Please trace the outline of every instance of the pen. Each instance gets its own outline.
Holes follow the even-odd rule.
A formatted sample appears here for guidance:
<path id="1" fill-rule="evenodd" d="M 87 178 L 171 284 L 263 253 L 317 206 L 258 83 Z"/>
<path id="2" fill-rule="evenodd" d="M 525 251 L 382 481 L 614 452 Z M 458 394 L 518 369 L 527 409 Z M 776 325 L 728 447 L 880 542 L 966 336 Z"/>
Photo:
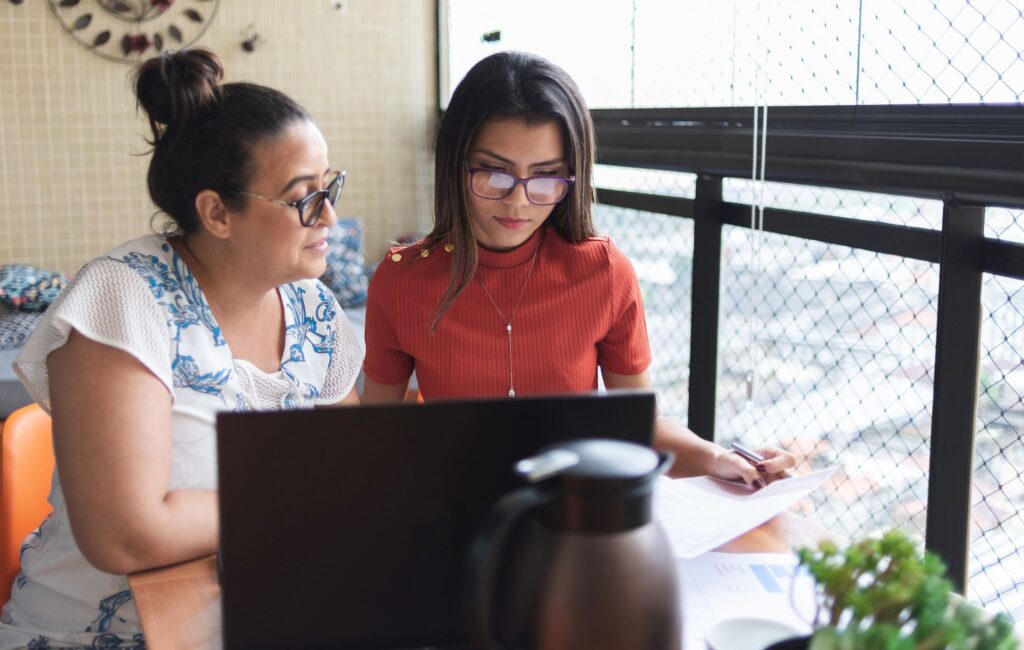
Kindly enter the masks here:
<path id="1" fill-rule="evenodd" d="M 732 452 L 737 454 L 752 464 L 756 465 L 760 465 L 764 463 L 766 459 L 761 455 L 752 450 L 749 449 L 737 442 L 733 441 L 730 447 Z M 784 471 L 777 474 L 783 478 L 789 478 L 790 474 Z"/>

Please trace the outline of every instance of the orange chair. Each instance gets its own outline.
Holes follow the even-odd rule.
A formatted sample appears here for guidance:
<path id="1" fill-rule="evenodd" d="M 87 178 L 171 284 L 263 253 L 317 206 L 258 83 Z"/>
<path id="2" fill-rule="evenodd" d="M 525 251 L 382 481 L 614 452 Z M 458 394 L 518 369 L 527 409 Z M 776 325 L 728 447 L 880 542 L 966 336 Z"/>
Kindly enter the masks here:
<path id="1" fill-rule="evenodd" d="M 51 418 L 36 403 L 12 412 L 0 430 L 0 606 L 8 600 L 12 584 L 20 569 L 20 548 L 26 536 L 37 527 L 51 511 L 47 498 L 49 494 L 54 463 Z"/>

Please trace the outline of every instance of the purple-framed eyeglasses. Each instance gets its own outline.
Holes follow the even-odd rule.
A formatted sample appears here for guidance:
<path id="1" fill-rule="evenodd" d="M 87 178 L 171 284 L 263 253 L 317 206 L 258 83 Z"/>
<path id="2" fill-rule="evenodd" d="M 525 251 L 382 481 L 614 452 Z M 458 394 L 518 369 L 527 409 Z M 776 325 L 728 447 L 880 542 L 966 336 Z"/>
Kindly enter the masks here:
<path id="1" fill-rule="evenodd" d="M 522 184 L 528 201 L 536 205 L 554 205 L 565 197 L 575 180 L 575 176 L 567 178 L 549 176 L 517 177 L 502 170 L 467 166 L 470 177 L 469 189 L 472 193 L 481 198 L 493 200 L 504 199 L 512 193 L 517 185 Z"/>

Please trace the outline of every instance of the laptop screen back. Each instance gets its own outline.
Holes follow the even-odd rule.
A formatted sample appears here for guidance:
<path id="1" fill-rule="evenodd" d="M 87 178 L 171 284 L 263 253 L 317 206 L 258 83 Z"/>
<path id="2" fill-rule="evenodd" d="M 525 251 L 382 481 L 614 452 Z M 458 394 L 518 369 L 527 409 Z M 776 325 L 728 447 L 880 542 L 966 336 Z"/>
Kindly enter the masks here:
<path id="1" fill-rule="evenodd" d="M 655 406 L 651 393 L 630 392 L 551 397 L 461 401 L 262 413 L 223 413 L 217 417 L 224 641 L 227 648 L 313 647 L 374 648 L 457 645 L 470 640 L 463 606 L 466 553 L 480 523 L 501 495 L 522 485 L 512 470 L 515 462 L 556 441 L 595 436 L 651 444 Z"/>

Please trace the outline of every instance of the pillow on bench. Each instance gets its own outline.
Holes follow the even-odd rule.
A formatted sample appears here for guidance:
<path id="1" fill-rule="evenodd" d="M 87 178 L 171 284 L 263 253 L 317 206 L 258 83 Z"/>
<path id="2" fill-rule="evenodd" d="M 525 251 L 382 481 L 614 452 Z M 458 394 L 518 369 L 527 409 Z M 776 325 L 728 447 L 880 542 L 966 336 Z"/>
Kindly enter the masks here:
<path id="1" fill-rule="evenodd" d="M 32 402 L 28 394 L 14 373 L 12 363 L 38 322 L 43 316 L 43 312 L 8 311 L 5 307 L 0 307 L 0 420 L 4 419 L 14 411 Z"/>
<path id="2" fill-rule="evenodd" d="M 342 309 L 365 306 L 367 300 L 368 278 L 364 252 L 363 227 L 360 219 L 344 218 L 328 230 L 327 269 L 320 279 L 335 295 Z"/>
<path id="3" fill-rule="evenodd" d="M 0 419 L 5 419 L 9 414 L 32 401 L 13 371 L 12 363 L 41 318 L 45 309 L 57 298 L 69 281 L 64 275 L 25 264 L 0 265 Z"/>
<path id="4" fill-rule="evenodd" d="M 25 264 L 9 264 L 0 266 L 0 304 L 11 310 L 38 312 L 44 311 L 57 297 L 67 284 L 67 278 L 59 273 L 49 271 Z"/>

